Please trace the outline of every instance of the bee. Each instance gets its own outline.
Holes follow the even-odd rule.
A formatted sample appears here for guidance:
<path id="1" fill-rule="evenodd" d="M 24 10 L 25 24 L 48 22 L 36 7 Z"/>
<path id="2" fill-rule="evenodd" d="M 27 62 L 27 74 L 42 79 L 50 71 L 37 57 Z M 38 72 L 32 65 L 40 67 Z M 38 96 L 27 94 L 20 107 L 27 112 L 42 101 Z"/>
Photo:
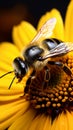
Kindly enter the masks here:
<path id="1" fill-rule="evenodd" d="M 56 18 L 52 18 L 50 19 L 44 23 L 40 30 L 39 30 L 37 34 L 34 38 L 30 43 L 29 46 L 26 47 L 26 49 L 24 49 L 22 54 L 23 56 L 23 58 L 19 57 L 16 57 L 13 61 L 13 69 L 14 67 L 13 71 L 11 71 L 8 72 L 0 77 L 1 78 L 8 74 L 12 73 L 13 72 L 15 73 L 13 74 L 15 74 L 9 87 L 9 89 L 11 88 L 12 84 L 13 83 L 15 78 L 17 78 L 19 82 L 21 81 L 24 76 L 26 76 L 27 73 L 30 68 L 34 69 L 33 70 L 33 72 L 39 71 L 43 69 L 44 67 L 46 68 L 45 70 L 45 74 L 44 78 L 49 82 L 49 76 L 50 70 L 48 70 L 45 66 L 47 65 L 45 64 L 55 65 L 61 67 L 70 77 L 71 75 L 72 74 L 70 69 L 61 62 L 52 60 L 52 58 L 60 57 L 65 54 L 66 54 L 71 51 L 73 51 L 73 44 L 71 43 L 68 44 L 68 42 L 62 42 L 62 41 L 55 38 L 50 38 L 52 34 L 57 21 Z M 35 73 L 34 73 L 32 74 L 31 75 L 35 76 Z"/>

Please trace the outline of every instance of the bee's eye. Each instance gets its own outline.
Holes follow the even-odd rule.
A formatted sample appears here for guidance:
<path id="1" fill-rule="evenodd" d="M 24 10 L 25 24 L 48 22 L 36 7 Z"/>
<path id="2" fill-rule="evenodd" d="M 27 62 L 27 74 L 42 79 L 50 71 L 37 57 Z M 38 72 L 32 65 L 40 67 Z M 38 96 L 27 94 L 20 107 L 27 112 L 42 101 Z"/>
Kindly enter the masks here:
<path id="1" fill-rule="evenodd" d="M 37 60 L 40 55 L 41 53 L 42 55 L 43 49 L 38 47 L 39 46 L 32 46 L 28 48 L 23 55 L 24 56 L 26 61 L 30 64 L 31 64 L 35 61 Z"/>

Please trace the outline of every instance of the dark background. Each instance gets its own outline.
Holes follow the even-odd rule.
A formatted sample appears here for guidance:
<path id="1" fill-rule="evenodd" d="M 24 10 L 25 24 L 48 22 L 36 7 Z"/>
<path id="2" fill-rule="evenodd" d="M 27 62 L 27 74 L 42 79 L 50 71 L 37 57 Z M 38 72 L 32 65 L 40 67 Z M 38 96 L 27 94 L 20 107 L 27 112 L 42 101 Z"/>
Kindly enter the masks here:
<path id="1" fill-rule="evenodd" d="M 13 25 L 20 23 L 21 20 L 26 20 L 30 22 L 36 27 L 40 17 L 45 13 L 48 11 L 49 11 L 53 8 L 57 8 L 60 12 L 63 18 L 64 21 L 65 17 L 66 10 L 70 0 L 0 0 L 0 42 L 3 41 L 11 41 L 11 32 Z"/>

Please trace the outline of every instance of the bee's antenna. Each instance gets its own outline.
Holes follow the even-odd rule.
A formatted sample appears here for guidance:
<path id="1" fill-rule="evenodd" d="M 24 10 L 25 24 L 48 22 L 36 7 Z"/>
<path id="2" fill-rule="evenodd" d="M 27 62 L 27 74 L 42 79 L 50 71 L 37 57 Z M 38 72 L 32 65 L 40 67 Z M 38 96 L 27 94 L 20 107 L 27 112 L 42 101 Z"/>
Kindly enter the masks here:
<path id="1" fill-rule="evenodd" d="M 13 70 L 14 71 L 10 71 L 6 73 L 1 76 L 0 77 L 1 78 L 15 71 Z"/>
<path id="2" fill-rule="evenodd" d="M 10 89 L 16 77 L 16 75 L 15 75 L 12 80 L 10 84 L 8 89 Z"/>
<path id="3" fill-rule="evenodd" d="M 6 73 L 1 76 L 0 77 L 1 78 L 9 74 L 14 72 L 14 70 L 12 71 L 10 71 Z M 12 80 L 10 84 L 8 89 L 10 89 L 12 85 L 12 84 L 14 81 L 16 77 L 16 75 L 15 75 Z"/>

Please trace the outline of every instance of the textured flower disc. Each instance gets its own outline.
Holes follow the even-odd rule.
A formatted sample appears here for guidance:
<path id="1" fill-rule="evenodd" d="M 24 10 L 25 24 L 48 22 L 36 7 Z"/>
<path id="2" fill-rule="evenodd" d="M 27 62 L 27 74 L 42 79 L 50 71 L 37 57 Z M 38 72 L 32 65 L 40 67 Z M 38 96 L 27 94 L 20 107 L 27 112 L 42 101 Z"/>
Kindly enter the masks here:
<path id="1" fill-rule="evenodd" d="M 66 73 L 65 73 L 63 69 L 56 65 L 51 65 L 47 64 L 46 67 L 49 68 L 50 68 L 50 72 L 48 72 L 50 76 L 49 75 L 48 83 L 46 82 L 44 76 L 45 78 L 45 66 L 41 71 L 35 72 L 35 76 L 32 76 L 31 80 L 30 82 L 30 77 L 28 80 L 26 85 L 27 85 L 25 89 L 25 95 L 27 100 L 29 100 L 32 107 L 42 112 L 48 113 L 52 118 L 52 120 L 56 116 L 63 111 L 67 110 L 71 111 L 73 107 L 72 105 L 73 101 L 73 80 L 72 75 L 70 76 Z M 73 54 L 71 51 L 70 53 L 66 55 L 56 59 L 56 61 L 59 61 L 63 63 L 64 65 L 68 66 L 68 67 L 71 71 L 73 74 Z"/>

